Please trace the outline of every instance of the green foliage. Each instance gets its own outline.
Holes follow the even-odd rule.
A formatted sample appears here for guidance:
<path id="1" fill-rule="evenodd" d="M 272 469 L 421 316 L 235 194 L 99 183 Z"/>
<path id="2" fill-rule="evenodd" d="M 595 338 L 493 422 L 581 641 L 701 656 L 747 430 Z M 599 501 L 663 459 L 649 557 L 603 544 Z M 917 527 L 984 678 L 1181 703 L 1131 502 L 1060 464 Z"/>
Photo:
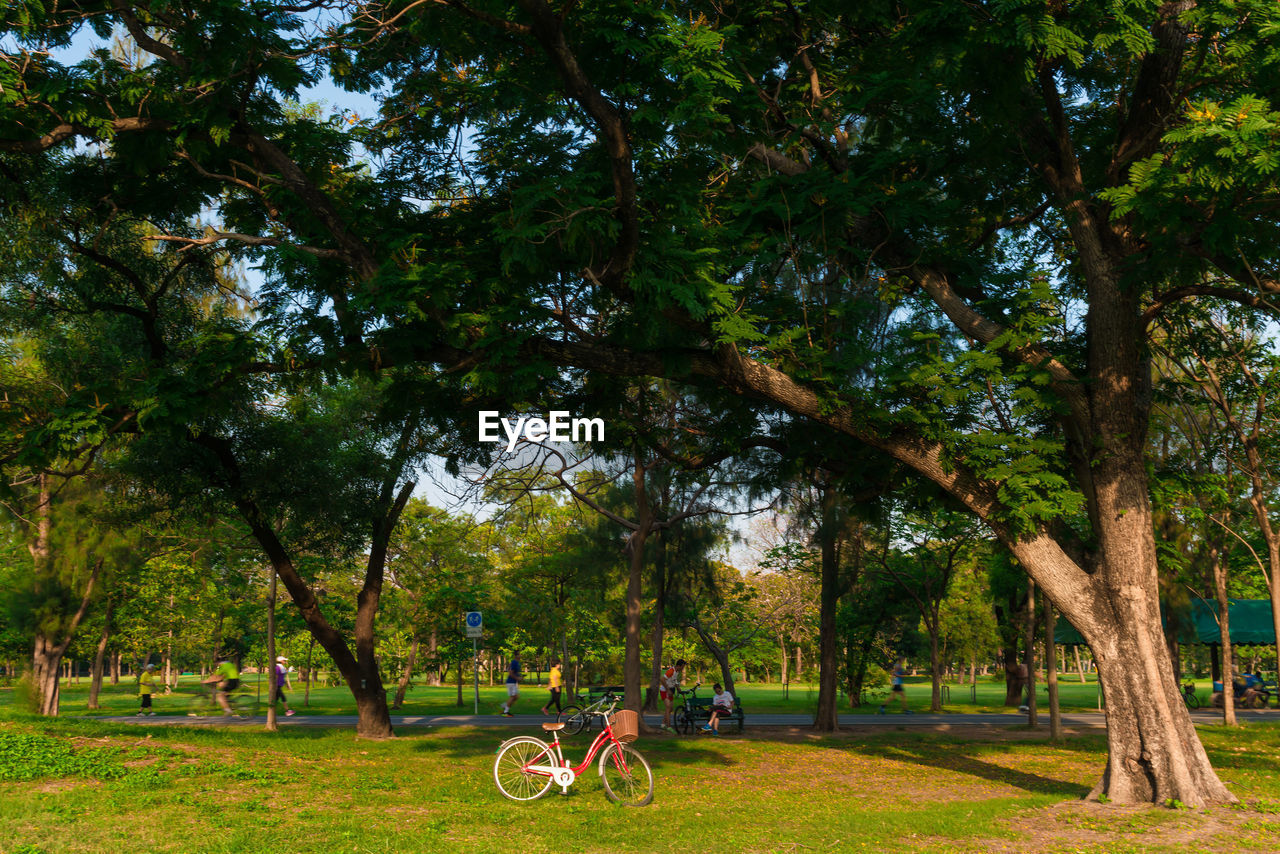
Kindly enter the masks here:
<path id="1" fill-rule="evenodd" d="M 21 781 L 78 776 L 107 780 L 120 779 L 129 772 L 122 762 L 126 759 L 125 751 L 119 748 L 90 747 L 77 749 L 64 739 L 29 733 L 0 731 L 0 780 Z"/>

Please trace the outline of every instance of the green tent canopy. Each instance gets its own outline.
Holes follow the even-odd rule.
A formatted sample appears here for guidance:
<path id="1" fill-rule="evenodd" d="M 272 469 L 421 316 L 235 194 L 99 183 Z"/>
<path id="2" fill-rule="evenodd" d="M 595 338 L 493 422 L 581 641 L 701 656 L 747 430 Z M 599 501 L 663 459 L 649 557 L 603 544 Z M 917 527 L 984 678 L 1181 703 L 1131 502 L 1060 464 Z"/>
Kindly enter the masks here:
<path id="1" fill-rule="evenodd" d="M 1265 599 L 1229 599 L 1229 612 L 1232 645 L 1275 644 L 1275 634 L 1270 601 Z M 1175 615 L 1175 636 L 1180 644 L 1217 644 L 1222 640 L 1217 618 L 1217 600 L 1194 599 L 1190 604 L 1190 614 Z M 1067 620 L 1057 623 L 1054 640 L 1059 644 L 1084 644 L 1084 638 Z M 1166 627 L 1170 624 L 1170 615 L 1162 608 L 1162 619 Z"/>

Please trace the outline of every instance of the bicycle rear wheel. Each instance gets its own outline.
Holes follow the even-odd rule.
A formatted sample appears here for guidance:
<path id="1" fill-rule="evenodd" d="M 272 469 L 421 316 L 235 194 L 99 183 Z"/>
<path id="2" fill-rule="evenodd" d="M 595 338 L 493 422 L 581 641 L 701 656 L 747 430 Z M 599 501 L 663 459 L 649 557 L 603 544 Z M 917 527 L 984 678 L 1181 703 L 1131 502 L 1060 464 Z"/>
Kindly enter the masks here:
<path id="1" fill-rule="evenodd" d="M 646 806 L 653 800 L 654 786 L 653 775 L 649 765 L 642 755 L 629 745 L 614 744 L 604 750 L 599 763 L 599 769 L 605 793 L 611 800 L 624 806 Z"/>
<path id="2" fill-rule="evenodd" d="M 565 707 L 557 717 L 557 721 L 565 724 L 563 732 L 568 735 L 576 735 L 589 725 L 590 716 L 585 714 L 579 706 L 571 705 Z"/>
<path id="3" fill-rule="evenodd" d="M 554 765 L 554 757 L 546 743 L 534 737 L 525 736 L 511 739 L 504 743 L 500 749 L 494 763 L 493 775 L 496 786 L 506 798 L 518 801 L 531 801 L 544 795 L 553 786 L 550 775 L 536 773 L 525 770 L 529 764 Z"/>
<path id="4" fill-rule="evenodd" d="M 241 718 L 251 718 L 256 716 L 258 712 L 258 702 L 255 696 L 251 694 L 242 694 L 232 698 L 231 705 L 235 716 Z"/>

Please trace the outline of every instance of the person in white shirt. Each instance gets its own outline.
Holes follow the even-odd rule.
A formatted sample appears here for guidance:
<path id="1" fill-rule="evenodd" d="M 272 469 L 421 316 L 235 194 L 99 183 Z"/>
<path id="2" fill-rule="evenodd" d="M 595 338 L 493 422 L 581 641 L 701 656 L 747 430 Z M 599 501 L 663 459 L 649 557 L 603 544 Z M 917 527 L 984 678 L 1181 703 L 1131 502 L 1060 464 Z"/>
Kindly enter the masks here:
<path id="1" fill-rule="evenodd" d="M 708 724 L 703 727 L 702 731 L 718 735 L 718 725 L 720 717 L 732 714 L 734 699 L 733 695 L 727 690 L 723 690 L 721 685 L 714 683 L 711 713 Z"/>

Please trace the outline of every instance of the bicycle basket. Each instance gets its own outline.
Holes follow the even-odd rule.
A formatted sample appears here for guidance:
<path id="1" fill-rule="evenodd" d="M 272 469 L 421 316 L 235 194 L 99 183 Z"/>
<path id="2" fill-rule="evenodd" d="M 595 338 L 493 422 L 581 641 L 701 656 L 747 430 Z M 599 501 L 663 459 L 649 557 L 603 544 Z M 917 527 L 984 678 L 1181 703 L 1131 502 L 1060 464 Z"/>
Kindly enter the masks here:
<path id="1" fill-rule="evenodd" d="M 619 742 L 626 743 L 634 742 L 639 736 L 639 717 L 636 712 L 629 710 L 621 710 L 610 716 L 609 721 L 614 736 Z"/>

